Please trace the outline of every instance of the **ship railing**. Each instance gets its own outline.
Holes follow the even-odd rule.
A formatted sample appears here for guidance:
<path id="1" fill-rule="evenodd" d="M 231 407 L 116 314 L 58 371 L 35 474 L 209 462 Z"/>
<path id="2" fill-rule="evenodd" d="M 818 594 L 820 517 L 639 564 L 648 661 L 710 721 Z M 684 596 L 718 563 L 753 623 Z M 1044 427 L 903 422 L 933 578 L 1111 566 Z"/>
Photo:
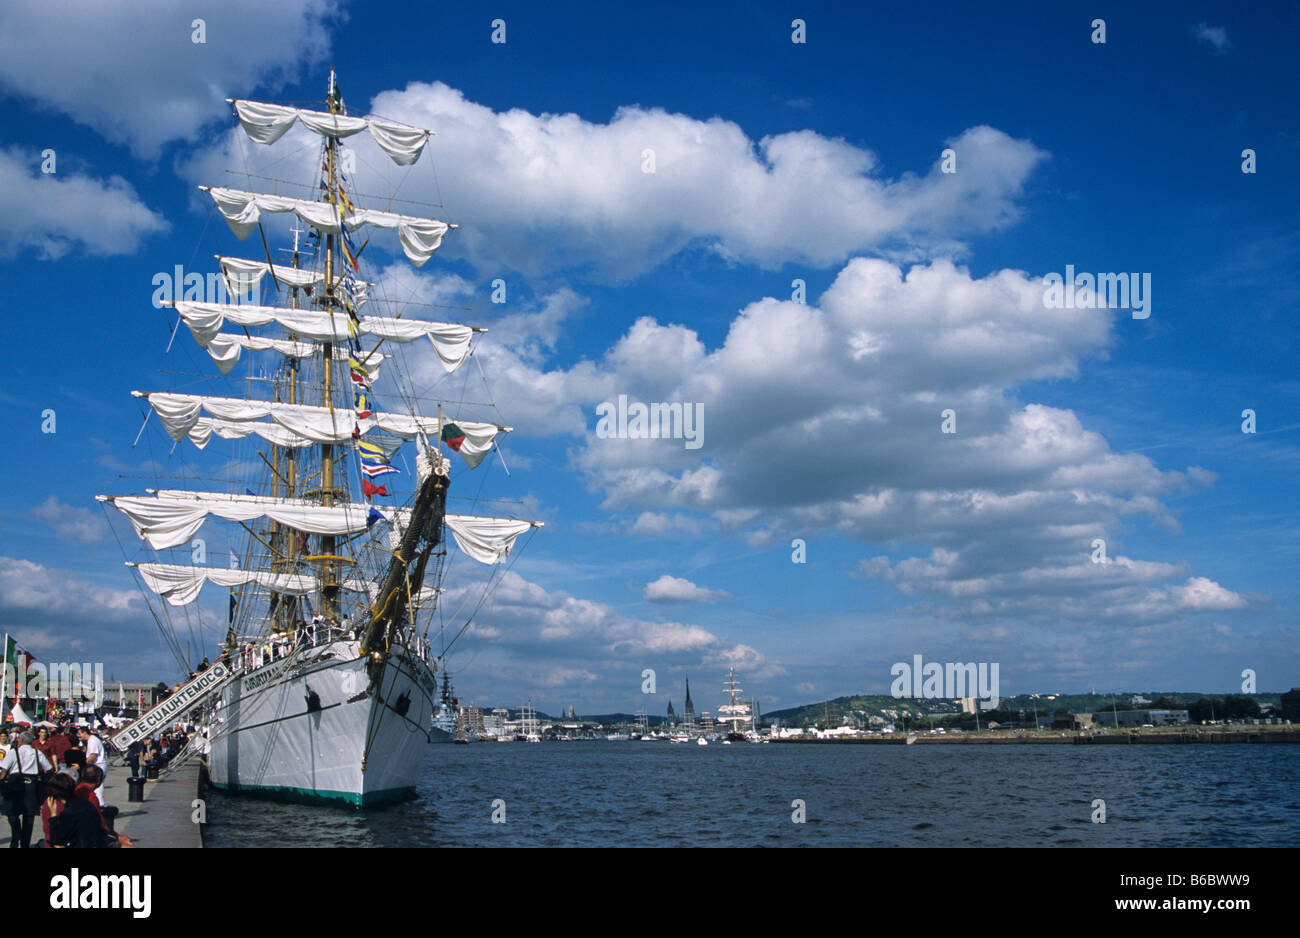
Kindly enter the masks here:
<path id="1" fill-rule="evenodd" d="M 293 638 L 274 638 L 258 644 L 249 643 L 234 656 L 232 670 L 239 672 L 253 671 L 279 660 L 292 656 L 298 652 L 344 640 L 358 640 L 359 629 L 320 625 L 315 627 L 309 625 Z"/>

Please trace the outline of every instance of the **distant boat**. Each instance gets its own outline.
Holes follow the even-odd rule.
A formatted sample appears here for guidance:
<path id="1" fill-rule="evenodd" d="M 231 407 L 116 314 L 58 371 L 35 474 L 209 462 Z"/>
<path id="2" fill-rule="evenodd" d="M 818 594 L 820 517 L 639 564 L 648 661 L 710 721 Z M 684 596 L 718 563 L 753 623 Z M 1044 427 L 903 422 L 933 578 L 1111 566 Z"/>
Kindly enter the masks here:
<path id="1" fill-rule="evenodd" d="M 429 741 L 439 743 L 449 743 L 457 740 L 456 735 L 458 723 L 458 701 L 452 694 L 449 677 L 449 673 L 444 666 L 440 700 L 434 711 L 432 719 L 432 733 Z"/>
<path id="2" fill-rule="evenodd" d="M 541 738 L 538 732 L 538 726 L 535 711 L 532 706 L 531 701 L 526 704 L 521 717 L 522 729 L 524 741 L 532 743 L 540 742 Z"/>
<path id="3" fill-rule="evenodd" d="M 730 672 L 724 689 L 729 690 L 729 703 L 720 707 L 719 712 L 724 715 L 719 717 L 719 723 L 730 723 L 732 728 L 727 732 L 725 742 L 748 742 L 748 734 L 753 732 L 753 717 L 749 705 L 742 702 L 737 703 L 737 693 L 741 690 L 736 683 L 733 667 Z"/>
<path id="4" fill-rule="evenodd" d="M 631 738 L 629 734 L 618 732 L 609 734 L 604 738 L 609 741 L 627 741 Z"/>
<path id="5" fill-rule="evenodd" d="M 699 737 L 697 743 L 698 746 L 708 746 L 708 741 L 703 737 Z"/>

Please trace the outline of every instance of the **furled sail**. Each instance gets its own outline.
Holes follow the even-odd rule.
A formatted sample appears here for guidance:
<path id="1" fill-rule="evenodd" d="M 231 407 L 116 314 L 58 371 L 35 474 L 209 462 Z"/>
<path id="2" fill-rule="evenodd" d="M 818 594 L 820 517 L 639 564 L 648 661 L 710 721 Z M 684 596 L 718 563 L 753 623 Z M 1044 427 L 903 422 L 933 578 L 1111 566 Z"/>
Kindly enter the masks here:
<path id="1" fill-rule="evenodd" d="M 380 521 L 404 527 L 410 521 L 411 509 L 397 508 L 378 509 L 367 503 L 345 503 L 328 507 L 299 499 L 176 490 L 159 490 L 148 496 L 97 496 L 97 500 L 110 502 L 125 514 L 139 536 L 157 550 L 180 546 L 191 541 L 209 515 L 232 521 L 250 521 L 262 516 L 302 532 L 334 536 L 360 533 Z M 462 552 L 483 564 L 497 564 L 507 557 L 519 535 L 540 523 L 522 520 L 446 514 L 445 520 Z"/>
<path id="2" fill-rule="evenodd" d="M 136 567 L 148 588 L 174 606 L 188 605 L 197 599 L 204 584 L 210 582 L 217 586 L 232 587 L 254 584 L 285 595 L 300 596 L 310 595 L 321 587 L 319 578 L 312 574 L 290 573 L 157 563 L 127 564 Z M 373 598 L 376 591 L 375 585 L 368 581 L 354 578 L 344 581 L 339 587 L 352 592 L 361 593 Z"/>
<path id="3" fill-rule="evenodd" d="M 324 282 L 324 274 L 310 269 L 270 264 L 266 261 L 230 257 L 217 255 L 229 292 L 234 296 L 241 296 L 259 285 L 268 272 L 273 273 L 274 279 L 283 286 L 303 288 L 319 288 Z M 344 275 L 335 280 L 336 286 L 348 282 L 352 285 L 351 298 L 356 306 L 362 306 L 368 297 L 369 282 L 355 280 L 347 281 Z"/>
<path id="4" fill-rule="evenodd" d="M 287 448 L 299 448 L 312 445 L 316 442 L 300 436 L 287 428 L 275 423 L 269 423 L 227 420 L 209 417 L 200 417 L 188 433 L 188 438 L 200 450 L 206 448 L 213 434 L 224 439 L 241 439 L 251 434 L 255 434 L 261 438 L 275 445 Z"/>
<path id="5" fill-rule="evenodd" d="M 532 527 L 538 526 L 538 522 L 510 519 L 472 516 L 446 515 L 446 527 L 451 530 L 459 548 L 474 560 L 484 564 L 496 564 L 502 562 L 510 553 L 518 536 Z"/>
<path id="6" fill-rule="evenodd" d="M 341 312 L 331 315 L 328 311 L 315 309 L 292 309 L 276 307 L 182 301 L 173 304 L 201 347 L 209 348 L 225 323 L 246 327 L 255 327 L 276 323 L 299 337 L 323 342 L 344 343 L 349 337 L 350 316 Z M 406 343 L 422 337 L 428 338 L 446 371 L 452 372 L 462 364 L 468 353 L 475 328 L 459 324 L 363 315 L 356 325 L 357 332 L 398 343 Z"/>
<path id="7" fill-rule="evenodd" d="M 234 334 L 218 333 L 207 342 L 206 349 L 222 375 L 228 375 L 240 361 L 242 351 L 246 349 L 255 351 L 272 350 L 286 356 L 302 359 L 316 354 L 319 350 L 315 343 L 283 339 L 276 339 Z M 383 362 L 387 356 L 376 352 L 370 352 L 365 364 L 370 378 L 377 379 Z M 346 345 L 336 345 L 333 349 L 333 358 L 337 361 L 347 361 L 350 353 Z"/>
<path id="8" fill-rule="evenodd" d="M 177 442 L 190 435 L 199 420 L 201 411 L 228 423 L 260 421 L 267 418 L 306 441 L 318 443 L 346 443 L 353 439 L 354 430 L 359 430 L 362 435 L 376 428 L 407 439 L 423 434 L 432 435 L 439 431 L 438 417 L 380 412 L 372 412 L 364 419 L 351 409 L 189 394 L 132 391 L 133 396 L 146 398 L 172 439 Z M 468 463 L 471 454 L 480 456 L 487 451 L 498 432 L 508 432 L 511 428 L 488 423 L 456 420 L 455 424 L 464 432 L 467 441 L 460 448 Z M 214 424 L 206 430 L 223 435 Z M 465 445 L 471 445 L 470 454 L 465 452 Z"/>
<path id="9" fill-rule="evenodd" d="M 218 187 L 199 187 L 208 191 L 234 234 L 244 241 L 257 226 L 262 212 L 274 213 L 293 212 L 299 219 L 323 232 L 338 234 L 342 227 L 354 231 L 364 225 L 386 229 L 396 228 L 403 251 L 416 268 L 423 266 L 439 248 L 446 231 L 455 226 L 443 221 L 369 209 L 359 209 L 347 214 L 331 203 Z"/>
<path id="10" fill-rule="evenodd" d="M 370 512 L 378 511 L 380 521 L 410 513 L 405 509 L 388 509 L 382 513 L 365 503 L 346 503 L 329 507 L 296 499 L 277 499 L 269 497 L 165 490 L 160 490 L 152 496 L 97 496 L 97 500 L 110 502 L 127 516 L 139 536 L 157 550 L 180 546 L 190 542 L 210 513 L 225 520 L 241 522 L 264 517 L 302 532 L 335 536 L 359 533 L 376 523 Z"/>
<path id="11" fill-rule="evenodd" d="M 279 140 L 296 121 L 319 135 L 345 139 L 367 128 L 377 144 L 398 165 L 411 165 L 419 159 L 430 131 L 391 121 L 334 114 L 278 105 L 236 99 L 231 102 L 242 126 L 249 138 L 258 144 L 272 144 Z"/>

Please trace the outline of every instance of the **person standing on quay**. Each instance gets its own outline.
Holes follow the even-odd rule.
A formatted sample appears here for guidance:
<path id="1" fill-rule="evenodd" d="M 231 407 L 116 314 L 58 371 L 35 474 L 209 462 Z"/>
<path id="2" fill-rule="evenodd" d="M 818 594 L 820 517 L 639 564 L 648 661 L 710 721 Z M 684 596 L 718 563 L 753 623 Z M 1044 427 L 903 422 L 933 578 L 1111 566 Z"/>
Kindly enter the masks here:
<path id="1" fill-rule="evenodd" d="M 126 756 L 126 761 L 130 769 L 132 777 L 140 777 L 140 759 L 143 746 L 138 739 L 129 745 Z"/>
<path id="2" fill-rule="evenodd" d="M 57 767 L 62 764 L 62 756 L 71 746 L 71 742 L 63 729 L 57 729 L 51 732 L 49 745 L 48 749 L 44 750 L 51 763 Z"/>
<path id="3" fill-rule="evenodd" d="M 86 754 L 86 764 L 93 764 L 98 766 L 106 779 L 108 766 L 107 759 L 103 744 L 91 731 L 88 726 L 81 726 L 78 731 Z M 103 780 L 95 793 L 102 804 L 104 796 Z"/>
<path id="4" fill-rule="evenodd" d="M 19 737 L 17 746 L 8 749 L 0 763 L 0 780 L 8 779 L 12 775 L 19 777 L 20 782 L 6 786 L 6 811 L 11 830 L 10 848 L 30 848 L 35 817 L 40 813 L 40 806 L 43 795 L 42 777 L 53 771 L 53 766 L 44 755 L 32 746 L 35 738 L 29 731 Z"/>

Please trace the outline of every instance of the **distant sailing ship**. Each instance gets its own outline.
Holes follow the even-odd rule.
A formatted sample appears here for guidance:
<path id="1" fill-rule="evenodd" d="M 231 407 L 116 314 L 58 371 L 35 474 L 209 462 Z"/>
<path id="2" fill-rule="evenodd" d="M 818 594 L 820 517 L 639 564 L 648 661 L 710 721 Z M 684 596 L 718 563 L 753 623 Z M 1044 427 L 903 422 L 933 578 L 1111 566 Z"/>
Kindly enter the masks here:
<path id="1" fill-rule="evenodd" d="M 536 712 L 530 700 L 521 711 L 521 732 L 518 739 L 528 742 L 540 742 L 541 738 L 539 732 Z"/>
<path id="2" fill-rule="evenodd" d="M 426 338 L 447 374 L 467 361 L 475 327 L 363 312 L 372 284 L 365 282 L 352 233 L 361 228 L 396 229 L 399 247 L 417 268 L 428 261 L 454 224 L 361 207 L 343 140 L 364 130 L 398 167 L 416 164 L 431 132 L 381 119 L 348 115 L 332 69 L 325 111 L 233 100 L 234 114 L 252 142 L 271 145 L 297 124 L 321 136 L 319 170 L 308 199 L 218 187 L 203 187 L 240 240 L 261 229 L 261 213 L 291 212 L 313 230 L 305 247 L 296 238 L 290 265 L 219 256 L 221 271 L 236 300 L 269 277 L 286 305 L 199 302 L 177 295 L 171 306 L 225 377 L 248 351 L 275 354 L 273 373 L 262 378 L 263 396 L 209 396 L 187 393 L 137 392 L 173 440 L 205 448 L 213 436 L 236 441 L 255 436 L 259 450 L 232 464 L 240 471 L 227 492 L 159 489 L 132 496 L 98 496 L 125 514 L 138 535 L 153 551 L 195 562 L 129 562 L 147 587 L 176 608 L 193 604 L 205 582 L 231 588 L 229 624 L 222 659 L 113 740 L 121 748 L 175 713 L 205 707 L 210 741 L 209 774 L 215 788 L 300 800 L 365 806 L 412 795 L 432 730 L 438 665 L 425 634 L 445 570 L 447 532 L 464 554 L 485 565 L 501 564 L 535 521 L 450 514 L 445 510 L 452 464 L 441 452 L 443 442 L 475 469 L 508 426 L 419 412 L 405 359 Z M 209 517 L 234 522 L 247 531 L 247 545 L 237 568 L 196 565 L 189 543 Z M 400 505 L 379 480 L 399 471 L 390 461 L 404 444 L 414 448 L 415 491 Z M 372 399 L 380 369 L 399 378 L 386 384 L 402 406 L 381 412 Z M 179 628 L 164 605 L 158 623 L 180 661 Z"/>
<path id="3" fill-rule="evenodd" d="M 741 690 L 735 681 L 734 668 L 729 671 L 729 677 L 724 687 L 729 693 L 729 703 L 720 706 L 718 722 L 731 724 L 724 740 L 731 742 L 742 742 L 752 739 L 755 734 L 753 726 L 754 721 L 750 706 L 742 701 L 737 702 L 737 695 Z"/>

